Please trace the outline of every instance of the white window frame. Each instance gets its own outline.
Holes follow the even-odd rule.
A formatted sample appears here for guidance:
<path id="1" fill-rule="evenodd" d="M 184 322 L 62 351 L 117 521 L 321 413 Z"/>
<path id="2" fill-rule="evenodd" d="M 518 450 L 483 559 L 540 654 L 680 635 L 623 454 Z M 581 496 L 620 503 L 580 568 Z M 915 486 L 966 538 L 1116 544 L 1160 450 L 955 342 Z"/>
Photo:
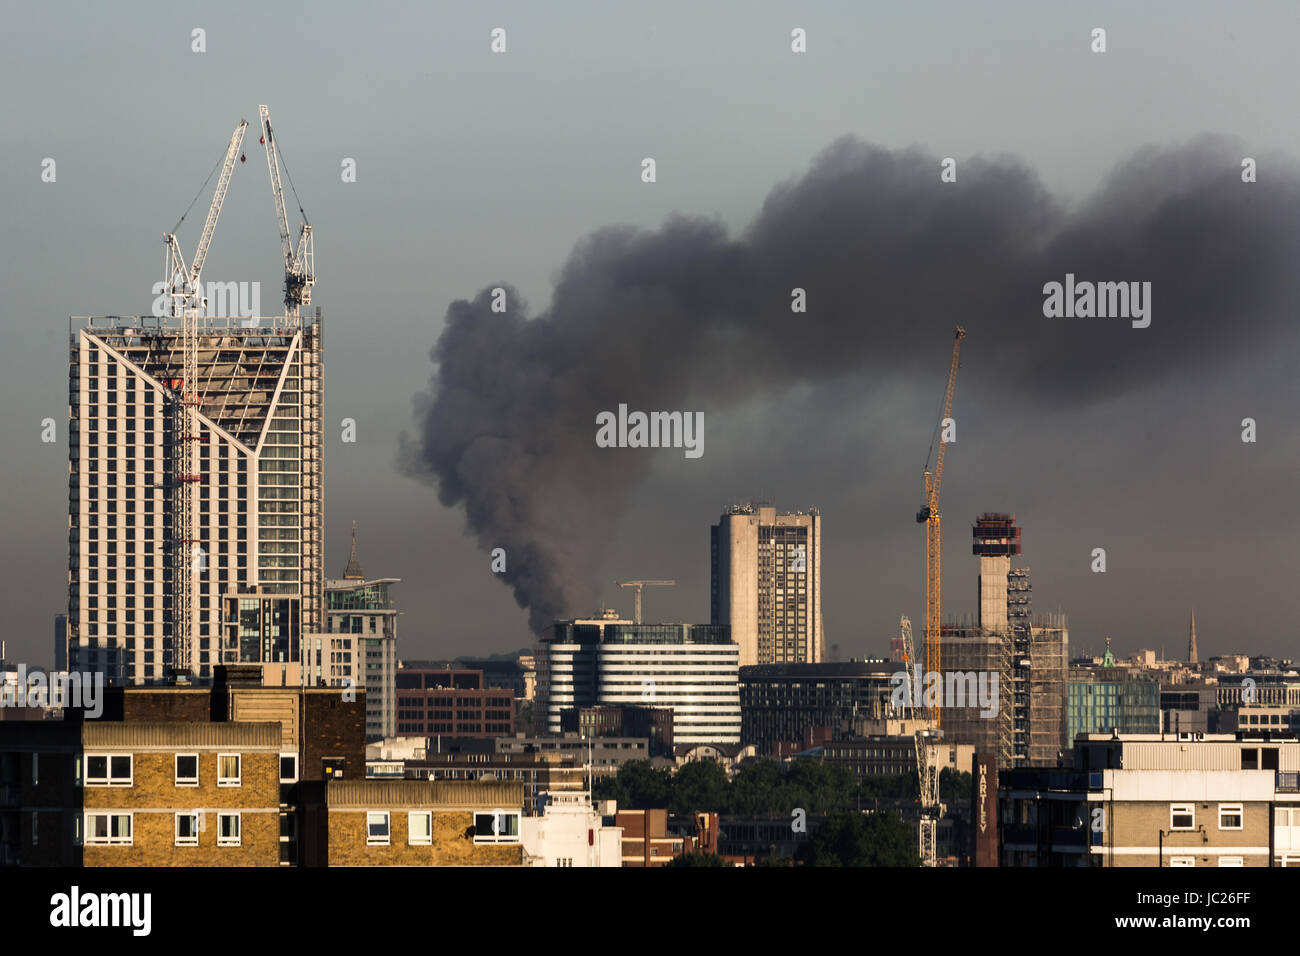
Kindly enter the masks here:
<path id="1" fill-rule="evenodd" d="M 408 845 L 432 846 L 432 811 L 413 811 L 408 813 Z M 414 835 L 413 822 L 421 818 L 424 822 L 425 834 L 418 838 Z"/>
<path id="2" fill-rule="evenodd" d="M 1170 867 L 1195 867 L 1195 857 L 1191 856 L 1175 856 L 1170 858 Z"/>
<path id="3" fill-rule="evenodd" d="M 217 787 L 240 787 L 242 779 L 242 755 L 238 753 L 218 753 L 217 762 Z M 222 763 L 225 758 L 235 758 L 237 774 L 233 777 L 222 776 Z"/>
<path id="4" fill-rule="evenodd" d="M 1240 803 L 1218 804 L 1218 810 L 1219 830 L 1225 830 L 1239 831 L 1244 829 L 1244 805 Z M 1235 813 L 1239 821 L 1238 825 L 1234 826 L 1225 826 L 1224 821 L 1224 817 L 1225 813 Z"/>
<path id="5" fill-rule="evenodd" d="M 242 820 L 240 811 L 218 811 L 217 816 L 217 847 L 237 847 L 242 845 Z M 222 836 L 222 824 L 224 819 L 233 819 L 235 823 L 235 836 Z"/>
<path id="6" fill-rule="evenodd" d="M 86 754 L 84 782 L 86 786 L 129 787 L 133 786 L 133 774 L 134 766 L 133 755 L 128 753 Z M 112 773 L 113 761 L 124 757 L 129 763 L 129 776 L 124 780 L 114 778 Z M 102 778 L 91 778 L 90 773 L 90 759 L 104 758 L 106 762 L 106 775 Z"/>
<path id="7" fill-rule="evenodd" d="M 522 813 L 518 810 L 501 810 L 500 815 L 501 822 L 510 818 L 514 819 L 514 833 L 497 834 L 492 832 L 490 820 L 494 817 L 494 812 L 486 812 L 476 811 L 473 818 L 475 831 L 473 840 L 474 844 L 519 844 L 521 840 L 520 831 L 521 827 L 520 820 Z M 480 819 L 486 817 L 490 821 L 484 826 L 480 826 Z"/>
<path id="8" fill-rule="evenodd" d="M 200 784 L 200 762 L 198 753 L 176 753 L 174 763 L 174 785 L 177 787 L 198 787 Z M 179 760 L 183 757 L 190 757 L 194 758 L 195 764 L 195 774 L 193 778 L 182 778 L 179 772 Z"/>
<path id="9" fill-rule="evenodd" d="M 1218 867 L 1244 867 L 1244 858 L 1241 856 L 1220 856 L 1218 862 Z"/>
<path id="10" fill-rule="evenodd" d="M 1196 830 L 1195 813 L 1195 804 L 1191 803 L 1178 803 L 1176 804 L 1170 804 L 1170 822 L 1169 827 L 1171 831 L 1175 831 L 1182 832 Z M 1181 815 L 1185 815 L 1190 816 L 1191 820 L 1190 824 L 1183 826 L 1177 826 L 1174 822 L 1174 817 Z"/>
<path id="11" fill-rule="evenodd" d="M 199 814 L 194 811 L 187 811 L 175 813 L 174 834 L 175 846 L 199 846 Z M 193 837 L 182 837 L 180 833 L 180 824 L 183 819 L 188 819 L 192 821 Z"/>
<path id="12" fill-rule="evenodd" d="M 104 845 L 133 845 L 133 837 L 134 829 L 132 812 L 115 812 L 97 811 L 84 813 L 83 844 L 87 846 Z M 96 838 L 93 834 L 92 819 L 104 817 L 109 819 L 108 830 L 109 835 L 103 838 Z M 111 835 L 114 818 L 126 818 L 129 832 L 125 837 L 119 836 L 115 837 Z"/>
<path id="13" fill-rule="evenodd" d="M 367 811 L 366 818 L 366 841 L 368 846 L 389 846 L 391 841 L 391 819 L 389 811 Z M 372 825 L 379 822 L 377 818 L 382 818 L 385 831 L 382 837 L 372 834 L 371 829 Z"/>
<path id="14" fill-rule="evenodd" d="M 298 782 L 299 778 L 299 765 L 297 753 L 282 753 L 278 756 L 281 762 L 287 759 L 293 759 L 293 772 L 291 777 L 285 777 L 281 767 L 279 781 L 282 784 L 289 784 Z"/>

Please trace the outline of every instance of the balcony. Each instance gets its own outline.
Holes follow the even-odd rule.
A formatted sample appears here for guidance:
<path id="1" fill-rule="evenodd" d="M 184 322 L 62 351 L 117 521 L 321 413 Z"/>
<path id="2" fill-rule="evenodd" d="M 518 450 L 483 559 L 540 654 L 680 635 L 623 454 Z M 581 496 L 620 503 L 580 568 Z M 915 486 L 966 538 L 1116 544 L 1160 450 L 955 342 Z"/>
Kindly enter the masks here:
<path id="1" fill-rule="evenodd" d="M 1300 773 L 1294 772 L 1276 772 L 1275 788 L 1277 791 L 1290 792 L 1300 792 Z"/>

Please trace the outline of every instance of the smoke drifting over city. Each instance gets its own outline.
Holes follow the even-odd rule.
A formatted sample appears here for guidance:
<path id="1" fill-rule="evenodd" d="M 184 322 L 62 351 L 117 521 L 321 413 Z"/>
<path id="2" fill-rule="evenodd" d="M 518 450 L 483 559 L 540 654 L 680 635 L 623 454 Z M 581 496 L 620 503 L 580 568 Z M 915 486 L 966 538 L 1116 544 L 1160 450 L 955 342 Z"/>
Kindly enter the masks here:
<path id="1" fill-rule="evenodd" d="M 806 174 L 774 188 L 751 224 L 735 237 L 713 219 L 678 214 L 656 230 L 609 226 L 580 241 L 559 275 L 550 307 L 535 315 L 506 282 L 507 310 L 494 313 L 492 287 L 450 305 L 444 331 L 431 352 L 435 367 L 429 391 L 417 397 L 417 432 L 402 441 L 402 470 L 435 485 L 444 506 L 464 505 L 469 528 L 484 549 L 505 548 L 507 581 L 537 632 L 556 618 L 592 610 L 605 551 L 658 455 L 682 453 L 596 446 L 596 415 L 624 404 L 633 409 L 703 411 L 706 432 L 711 414 L 802 384 L 829 383 L 848 376 L 883 385 L 939 374 L 945 336 L 958 322 L 980 341 L 982 385 L 1043 409 L 1107 401 L 1188 367 L 1263 349 L 1294 333 L 1300 176 L 1294 163 L 1272 158 L 1253 184 L 1242 181 L 1243 145 L 1207 136 L 1186 146 L 1142 150 L 1120 165 L 1093 195 L 1072 205 L 1050 194 L 1034 171 L 1013 158 L 958 160 L 956 183 L 940 182 L 941 157 L 917 149 L 887 150 L 847 137 L 825 149 Z M 1151 283 L 1147 329 L 1120 317 L 1045 317 L 1044 285 L 1076 278 L 1081 282 Z M 807 313 L 791 311 L 794 289 L 806 290 Z"/>

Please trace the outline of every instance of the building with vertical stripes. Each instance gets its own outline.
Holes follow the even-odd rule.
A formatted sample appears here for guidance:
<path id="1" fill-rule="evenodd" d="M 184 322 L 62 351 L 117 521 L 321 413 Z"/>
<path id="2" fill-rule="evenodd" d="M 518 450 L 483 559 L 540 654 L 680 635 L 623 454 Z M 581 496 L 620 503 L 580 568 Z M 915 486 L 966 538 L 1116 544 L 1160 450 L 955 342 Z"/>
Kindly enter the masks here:
<path id="1" fill-rule="evenodd" d="M 741 666 L 783 663 L 816 663 L 827 659 L 820 599 L 821 517 L 815 508 L 806 513 L 778 514 L 775 508 L 758 503 L 728 508 L 711 530 L 711 623 L 727 626 L 739 647 Z"/>
<path id="2" fill-rule="evenodd" d="M 198 435 L 185 435 L 179 407 L 184 341 L 179 318 L 95 316 L 71 327 L 69 361 L 69 585 L 66 630 L 69 668 L 104 672 L 111 682 L 136 684 L 168 679 L 176 661 L 175 635 L 181 632 L 177 596 L 192 556 L 198 571 L 188 658 L 193 679 L 209 680 L 216 665 L 299 661 L 301 633 L 323 631 L 322 325 L 319 310 L 293 327 L 275 319 L 202 318 L 198 338 Z M 199 473 L 193 491 L 197 539 L 177 526 L 177 477 L 169 466 L 179 442 L 198 441 Z"/>

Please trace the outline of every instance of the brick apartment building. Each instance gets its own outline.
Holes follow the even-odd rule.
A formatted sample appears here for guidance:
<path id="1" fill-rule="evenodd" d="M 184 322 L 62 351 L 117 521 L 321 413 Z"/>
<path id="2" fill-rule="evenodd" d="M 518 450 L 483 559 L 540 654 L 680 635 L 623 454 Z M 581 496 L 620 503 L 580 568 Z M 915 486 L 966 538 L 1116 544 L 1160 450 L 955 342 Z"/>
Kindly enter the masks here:
<path id="1" fill-rule="evenodd" d="M 344 780 L 327 784 L 329 819 L 329 862 L 331 866 L 522 866 L 521 820 L 523 813 L 524 788 L 520 784 L 484 781 Z"/>
<path id="2" fill-rule="evenodd" d="M 0 842 L 5 864 L 31 866 L 274 866 L 279 863 L 281 828 L 279 730 L 273 723 L 93 722 L 83 724 L 43 722 L 24 728 L 14 723 L 0 731 Z"/>
<path id="3" fill-rule="evenodd" d="M 475 669 L 427 668 L 402 665 L 395 675 L 397 702 L 397 731 L 399 735 L 430 736 L 436 735 L 496 737 L 514 734 L 514 695 L 510 689 L 485 687 L 483 671 Z"/>
<path id="4" fill-rule="evenodd" d="M 0 723 L 0 865 L 296 865 L 319 866 L 328 864 L 327 782 L 365 776 L 365 695 L 329 688 L 264 687 L 251 684 L 242 670 L 218 668 L 217 680 L 210 688 L 133 686 L 107 689 L 102 719 L 83 721 L 81 711 L 68 711 L 64 721 Z M 164 841 L 159 828 L 160 813 L 170 815 L 171 841 Z M 207 850 L 222 850 L 214 860 Z"/>
<path id="5" fill-rule="evenodd" d="M 635 868 L 667 866 L 675 858 L 688 853 L 718 853 L 719 818 L 717 813 L 696 813 L 692 833 L 673 832 L 669 824 L 667 809 L 647 809 L 642 810 L 618 810 L 615 815 L 615 827 L 622 827 L 622 861 L 624 867 Z"/>

